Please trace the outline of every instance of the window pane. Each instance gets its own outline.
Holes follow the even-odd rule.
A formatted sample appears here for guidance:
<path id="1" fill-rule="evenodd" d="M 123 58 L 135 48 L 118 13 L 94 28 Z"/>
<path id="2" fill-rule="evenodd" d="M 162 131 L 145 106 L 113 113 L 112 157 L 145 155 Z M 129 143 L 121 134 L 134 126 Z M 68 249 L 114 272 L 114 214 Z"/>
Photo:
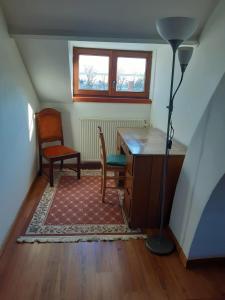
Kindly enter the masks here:
<path id="1" fill-rule="evenodd" d="M 87 55 L 79 55 L 79 89 L 90 90 L 108 90 L 108 84 L 109 64 L 109 57 L 105 56 Z"/>
<path id="2" fill-rule="evenodd" d="M 144 92 L 145 75 L 146 65 L 146 59 L 144 58 L 134 58 L 118 57 L 117 64 L 117 78 L 116 91 L 133 92 Z"/>

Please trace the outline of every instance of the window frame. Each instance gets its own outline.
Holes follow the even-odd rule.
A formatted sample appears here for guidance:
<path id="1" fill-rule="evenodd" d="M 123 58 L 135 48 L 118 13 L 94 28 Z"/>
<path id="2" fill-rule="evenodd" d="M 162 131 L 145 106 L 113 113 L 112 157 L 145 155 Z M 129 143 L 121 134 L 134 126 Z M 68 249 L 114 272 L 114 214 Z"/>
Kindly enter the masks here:
<path id="1" fill-rule="evenodd" d="M 73 100 L 80 102 L 98 102 L 121 103 L 151 103 L 151 100 L 149 99 L 150 89 L 151 74 L 152 56 L 152 51 L 143 51 L 123 50 L 101 49 L 87 48 L 83 48 L 73 47 Z M 109 57 L 109 63 L 108 86 L 108 90 L 104 91 L 79 89 L 79 55 L 88 55 L 105 56 Z M 142 58 L 146 59 L 144 90 L 143 92 L 116 91 L 113 87 L 113 81 L 117 79 L 117 61 L 118 57 Z"/>

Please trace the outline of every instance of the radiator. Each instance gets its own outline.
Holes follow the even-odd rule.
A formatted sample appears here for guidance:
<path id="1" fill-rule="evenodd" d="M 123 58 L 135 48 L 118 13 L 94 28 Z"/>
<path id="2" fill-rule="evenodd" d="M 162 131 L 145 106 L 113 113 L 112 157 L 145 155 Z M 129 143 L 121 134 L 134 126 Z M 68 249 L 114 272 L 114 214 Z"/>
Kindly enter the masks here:
<path id="1" fill-rule="evenodd" d="M 108 153 L 116 153 L 116 142 L 117 128 L 145 127 L 150 126 L 146 120 L 125 120 L 103 119 L 81 119 L 80 129 L 81 147 L 81 156 L 83 161 L 98 161 L 100 156 L 99 141 L 97 133 L 98 131 L 97 126 L 101 126 L 104 134 L 107 152 Z"/>

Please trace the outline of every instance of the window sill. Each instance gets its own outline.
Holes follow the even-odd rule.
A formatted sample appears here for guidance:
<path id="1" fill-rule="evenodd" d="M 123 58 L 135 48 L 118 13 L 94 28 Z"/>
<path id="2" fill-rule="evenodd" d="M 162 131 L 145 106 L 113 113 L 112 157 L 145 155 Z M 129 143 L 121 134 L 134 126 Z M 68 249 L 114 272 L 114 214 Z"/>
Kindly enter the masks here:
<path id="1" fill-rule="evenodd" d="M 73 102 L 88 102 L 107 103 L 120 103 L 139 104 L 150 104 L 152 103 L 151 99 L 143 98 L 125 98 L 107 97 L 99 97 L 81 96 L 76 96 L 74 97 L 73 98 Z"/>

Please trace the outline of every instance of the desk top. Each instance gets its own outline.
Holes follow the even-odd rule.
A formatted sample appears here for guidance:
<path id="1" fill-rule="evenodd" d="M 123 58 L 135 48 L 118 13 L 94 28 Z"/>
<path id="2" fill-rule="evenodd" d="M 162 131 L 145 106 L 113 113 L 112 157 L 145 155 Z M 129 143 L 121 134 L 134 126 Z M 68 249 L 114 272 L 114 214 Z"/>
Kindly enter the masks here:
<path id="1" fill-rule="evenodd" d="M 166 134 L 160 130 L 152 127 L 146 128 L 118 128 L 118 131 L 123 140 L 126 144 L 130 151 L 134 155 L 164 155 L 165 153 L 166 138 Z M 186 151 L 186 146 L 180 143 L 173 139 L 173 143 L 172 148 L 170 151 L 170 155 L 185 155 Z"/>

